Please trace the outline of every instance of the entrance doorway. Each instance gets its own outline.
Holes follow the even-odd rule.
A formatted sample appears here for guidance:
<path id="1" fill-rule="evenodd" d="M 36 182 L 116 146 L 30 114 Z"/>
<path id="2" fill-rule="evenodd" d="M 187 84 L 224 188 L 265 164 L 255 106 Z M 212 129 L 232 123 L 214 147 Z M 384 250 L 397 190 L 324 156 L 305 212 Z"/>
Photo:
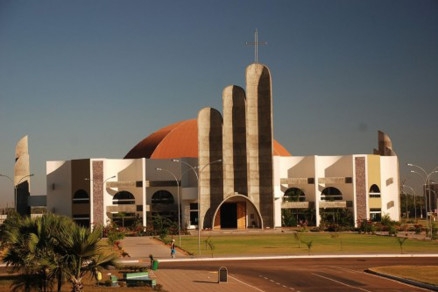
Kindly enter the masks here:
<path id="1" fill-rule="evenodd" d="M 221 228 L 237 228 L 237 203 L 225 203 L 221 206 L 220 211 L 220 222 Z"/>

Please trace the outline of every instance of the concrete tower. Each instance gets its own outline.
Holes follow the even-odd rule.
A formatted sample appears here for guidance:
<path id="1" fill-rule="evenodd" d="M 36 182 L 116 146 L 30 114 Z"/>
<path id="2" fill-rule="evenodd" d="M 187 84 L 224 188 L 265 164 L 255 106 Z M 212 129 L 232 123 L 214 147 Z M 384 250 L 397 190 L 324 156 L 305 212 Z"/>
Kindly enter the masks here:
<path id="1" fill-rule="evenodd" d="M 211 108 L 203 108 L 198 115 L 198 152 L 199 162 L 200 214 L 202 228 L 244 228 L 248 226 L 274 228 L 273 175 L 273 135 L 271 77 L 268 68 L 255 62 L 246 68 L 246 92 L 240 87 L 233 85 L 226 87 L 222 92 L 223 106 L 223 122 L 219 112 Z M 213 166 L 212 162 L 222 158 L 222 164 Z"/>
<path id="2" fill-rule="evenodd" d="M 271 76 L 268 68 L 258 63 L 255 63 L 248 66 L 246 70 L 246 91 L 247 95 L 246 110 L 246 123 L 247 127 L 246 134 L 248 169 L 248 196 L 259 209 L 263 219 L 264 227 L 274 227 L 273 177 L 273 129 L 272 106 L 272 99 Z"/>
<path id="3" fill-rule="evenodd" d="M 235 86 L 228 86 L 223 91 L 223 109 L 224 115 L 223 138 L 223 154 L 224 176 L 224 196 L 226 197 L 237 193 L 245 195 L 248 195 L 247 180 L 247 162 L 246 139 L 246 124 L 245 107 L 246 109 L 245 92 L 241 87 Z"/>
<path id="4" fill-rule="evenodd" d="M 30 211 L 28 207 L 28 198 L 30 194 L 30 166 L 28 148 L 28 137 L 27 135 L 20 139 L 16 146 L 15 160 L 14 173 L 14 183 L 15 191 L 14 198 L 16 210 L 19 214 L 23 215 L 30 214 Z"/>
<path id="5" fill-rule="evenodd" d="M 199 171 L 199 194 L 201 200 L 198 206 L 198 210 L 200 219 L 199 225 L 203 228 L 211 228 L 214 212 L 224 198 L 220 195 L 223 194 L 223 182 L 222 163 L 212 163 L 222 159 L 222 116 L 218 111 L 212 108 L 205 108 L 198 112 L 198 149 L 199 155 L 198 159 Z"/>

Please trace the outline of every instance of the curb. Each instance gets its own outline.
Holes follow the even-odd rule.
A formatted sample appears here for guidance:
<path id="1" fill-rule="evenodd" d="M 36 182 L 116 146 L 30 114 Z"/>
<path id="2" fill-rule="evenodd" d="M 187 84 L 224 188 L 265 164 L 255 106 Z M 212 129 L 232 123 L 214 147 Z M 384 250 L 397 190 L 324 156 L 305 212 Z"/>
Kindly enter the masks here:
<path id="1" fill-rule="evenodd" d="M 400 277 L 382 273 L 374 271 L 370 269 L 366 269 L 365 272 L 379 276 L 387 278 L 401 282 L 414 286 L 423 288 L 428 289 L 432 291 L 438 291 L 438 287 L 434 285 L 420 282 Z"/>

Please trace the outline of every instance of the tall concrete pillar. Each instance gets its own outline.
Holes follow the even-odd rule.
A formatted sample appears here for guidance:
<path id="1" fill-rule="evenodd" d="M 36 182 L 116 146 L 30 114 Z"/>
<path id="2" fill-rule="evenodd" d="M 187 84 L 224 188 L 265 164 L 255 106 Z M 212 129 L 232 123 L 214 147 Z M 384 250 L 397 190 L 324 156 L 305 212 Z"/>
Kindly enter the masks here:
<path id="1" fill-rule="evenodd" d="M 236 193 L 247 195 L 247 165 L 246 142 L 246 124 L 245 109 L 246 105 L 244 88 L 232 85 L 225 88 L 222 95 L 223 101 L 224 122 L 223 129 L 223 142 L 224 196 L 227 196 Z"/>
<path id="2" fill-rule="evenodd" d="M 198 222 L 201 228 L 212 228 L 212 221 L 215 210 L 222 200 L 223 196 L 222 162 L 218 163 L 217 161 L 222 159 L 222 116 L 218 111 L 212 108 L 204 108 L 198 112 L 198 155 L 199 171 L 198 194 L 199 198 L 198 207 L 200 222 Z"/>
<path id="3" fill-rule="evenodd" d="M 248 66 L 246 70 L 246 91 L 247 95 L 246 116 L 246 122 L 247 128 L 246 135 L 247 139 L 248 179 L 248 194 L 255 204 L 260 210 L 263 221 L 263 227 L 274 227 L 274 223 L 273 168 L 273 126 L 271 76 L 268 68 L 260 64 L 256 63 Z"/>
<path id="4" fill-rule="evenodd" d="M 28 137 L 27 135 L 20 139 L 16 146 L 14 173 L 14 201 L 17 212 L 22 215 L 30 215 L 30 210 L 28 204 L 28 198 L 30 195 L 30 163 L 28 149 Z"/>

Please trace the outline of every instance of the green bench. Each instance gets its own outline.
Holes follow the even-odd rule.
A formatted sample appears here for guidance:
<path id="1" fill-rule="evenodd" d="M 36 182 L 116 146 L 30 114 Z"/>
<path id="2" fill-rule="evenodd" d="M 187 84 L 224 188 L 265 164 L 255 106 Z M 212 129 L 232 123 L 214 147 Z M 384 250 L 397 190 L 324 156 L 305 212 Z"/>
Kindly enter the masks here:
<path id="1" fill-rule="evenodd" d="M 156 280 L 154 279 L 150 279 L 149 276 L 148 272 L 135 272 L 133 273 L 125 273 L 124 276 L 124 280 L 125 280 L 128 287 L 149 286 L 153 287 L 153 289 L 156 285 Z"/>
<path id="2" fill-rule="evenodd" d="M 124 276 L 125 280 L 138 279 L 149 279 L 149 273 L 147 272 L 133 272 L 129 273 L 124 273 Z"/>

